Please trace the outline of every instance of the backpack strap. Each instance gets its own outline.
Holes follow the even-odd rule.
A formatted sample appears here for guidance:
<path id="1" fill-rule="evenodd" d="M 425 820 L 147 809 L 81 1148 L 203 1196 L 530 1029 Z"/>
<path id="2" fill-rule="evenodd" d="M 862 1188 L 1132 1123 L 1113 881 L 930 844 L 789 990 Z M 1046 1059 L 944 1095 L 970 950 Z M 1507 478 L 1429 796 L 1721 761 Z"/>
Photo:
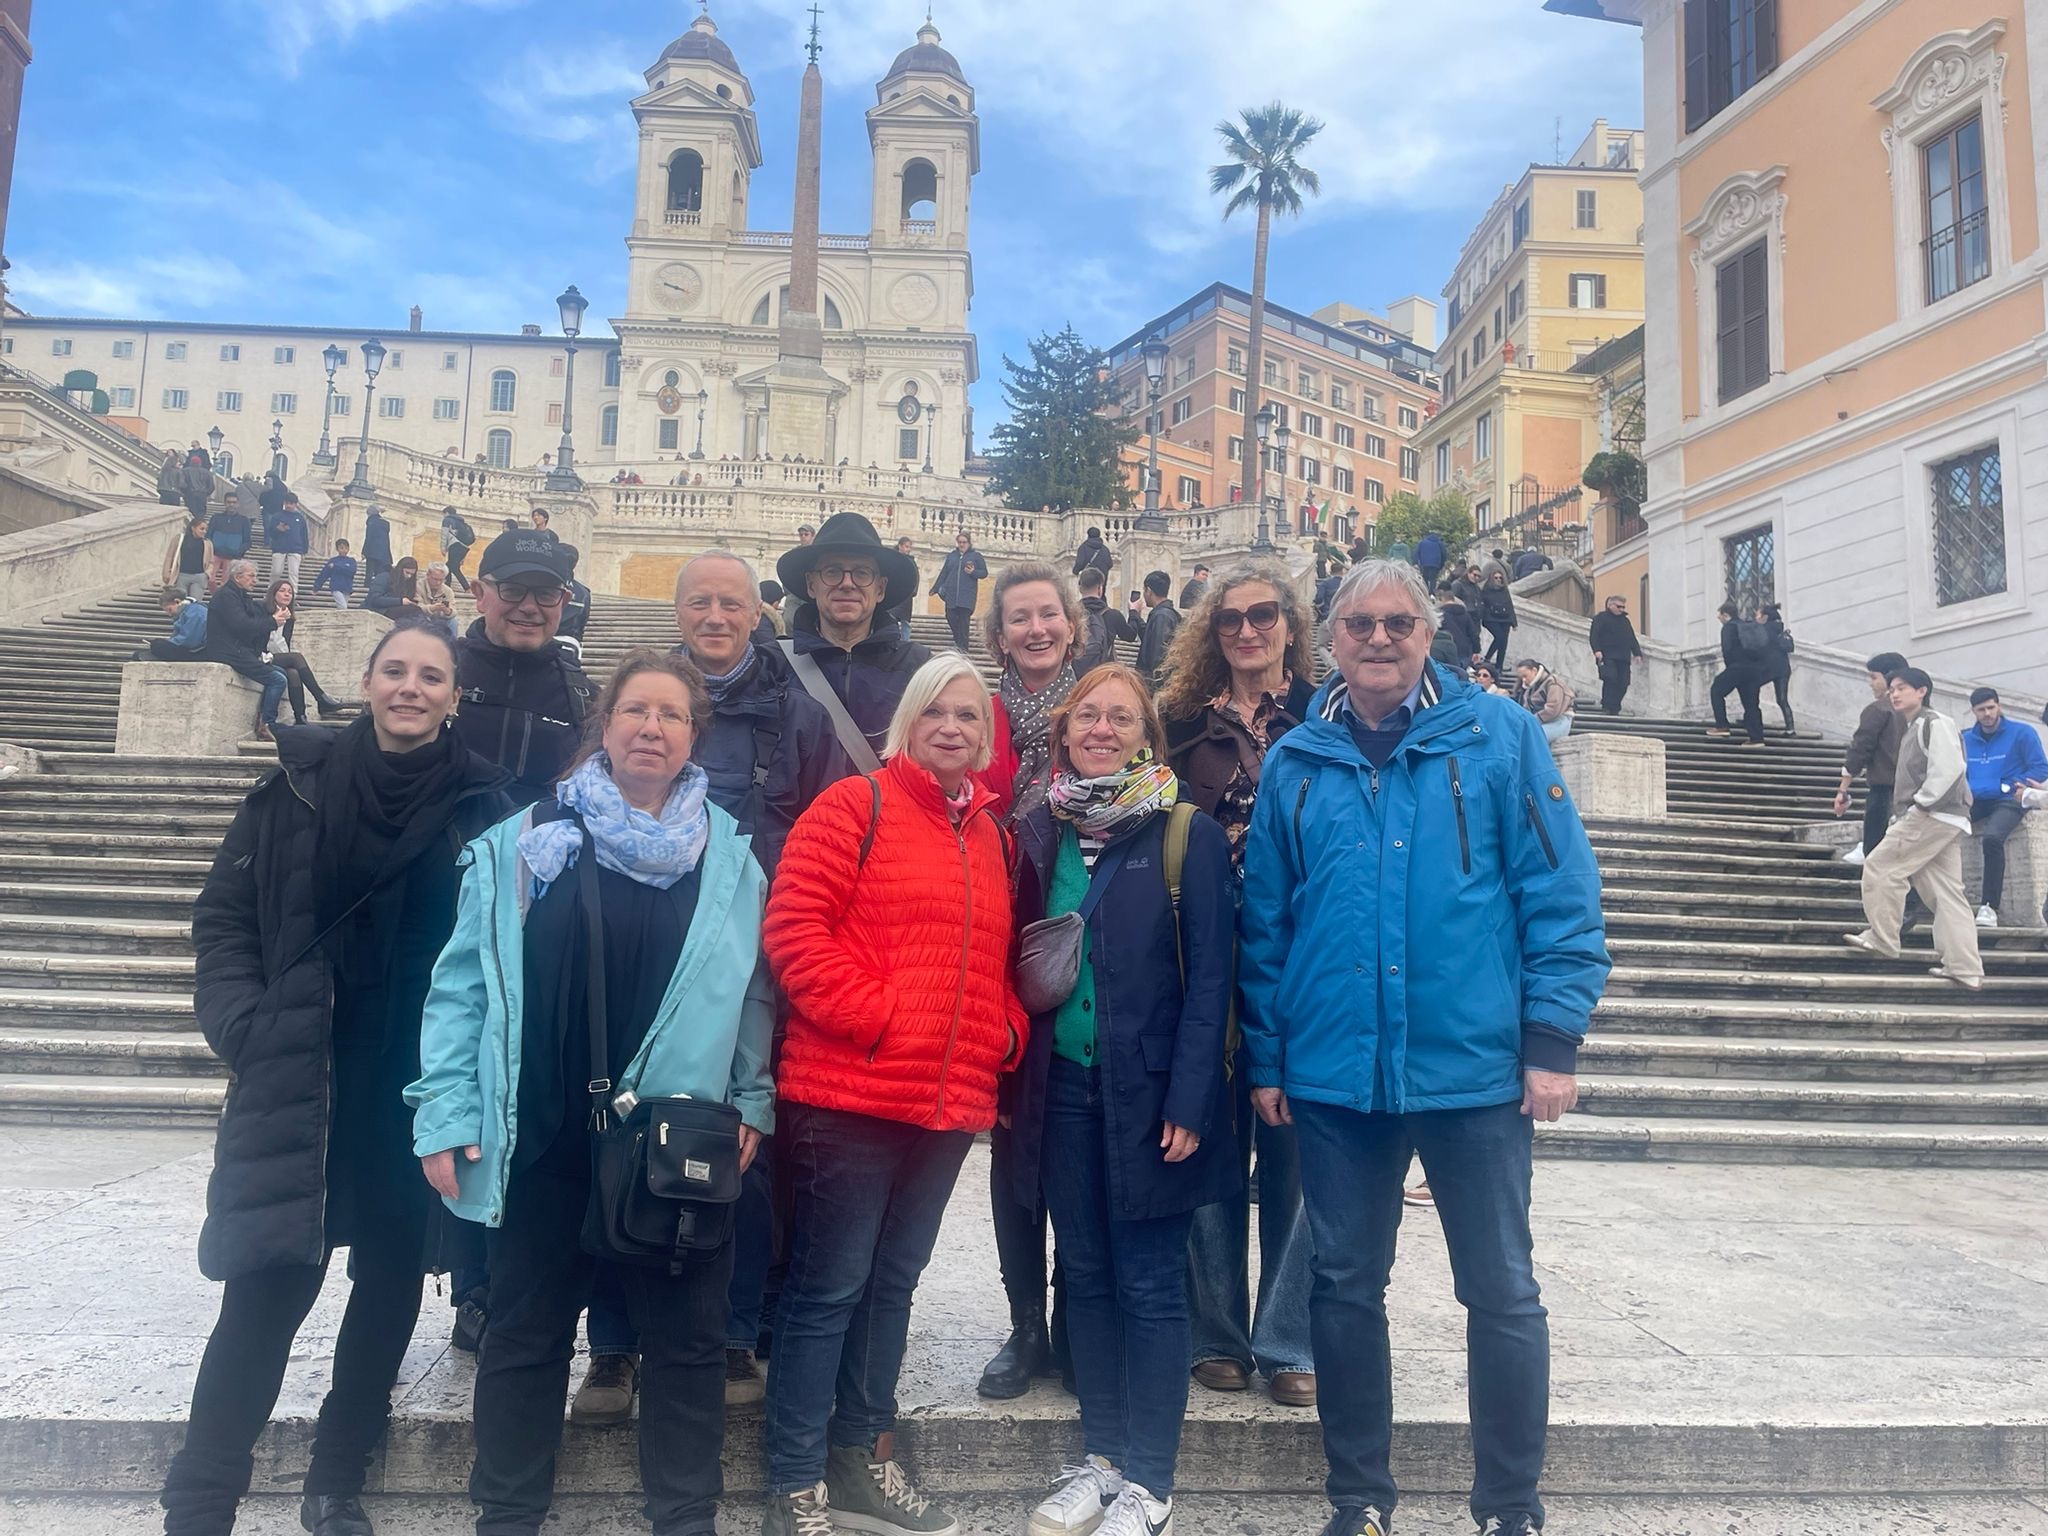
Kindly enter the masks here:
<path id="1" fill-rule="evenodd" d="M 872 849 L 878 828 L 882 807 L 882 799 L 878 775 L 868 773 L 867 778 L 871 788 L 871 819 L 860 844 L 856 867 L 857 874 L 863 869 Z"/>
<path id="2" fill-rule="evenodd" d="M 825 711 L 832 724 L 838 741 L 856 767 L 870 776 L 879 771 L 881 763 L 872 745 L 849 714 L 844 704 L 813 657 L 797 650 L 794 638 L 782 637 L 778 642 L 796 677 L 805 690 Z"/>
<path id="3" fill-rule="evenodd" d="M 1192 824 L 1197 808 L 1192 802 L 1178 802 L 1171 808 L 1164 838 L 1163 869 L 1169 895 L 1174 924 L 1178 965 L 1184 986 L 1185 982 L 1184 950 L 1180 932 L 1180 914 L 1182 877 Z"/>

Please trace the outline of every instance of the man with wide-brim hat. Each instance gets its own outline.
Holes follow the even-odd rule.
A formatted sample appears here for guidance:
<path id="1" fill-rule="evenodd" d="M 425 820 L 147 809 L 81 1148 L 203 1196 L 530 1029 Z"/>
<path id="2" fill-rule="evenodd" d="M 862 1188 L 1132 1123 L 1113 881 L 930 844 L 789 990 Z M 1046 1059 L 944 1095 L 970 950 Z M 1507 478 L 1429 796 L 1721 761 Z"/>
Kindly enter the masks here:
<path id="1" fill-rule="evenodd" d="M 795 663 L 798 680 L 815 696 L 827 687 L 856 731 L 840 733 L 847 752 L 863 769 L 877 757 L 893 712 L 912 674 L 931 656 L 927 648 L 908 639 L 899 625 L 877 615 L 914 599 L 919 576 L 915 561 L 884 545 L 871 521 L 856 512 L 838 512 L 825 520 L 810 543 L 788 550 L 777 563 L 777 576 L 788 593 L 802 595 L 783 646 Z M 848 736 L 855 733 L 867 742 L 866 761 Z"/>

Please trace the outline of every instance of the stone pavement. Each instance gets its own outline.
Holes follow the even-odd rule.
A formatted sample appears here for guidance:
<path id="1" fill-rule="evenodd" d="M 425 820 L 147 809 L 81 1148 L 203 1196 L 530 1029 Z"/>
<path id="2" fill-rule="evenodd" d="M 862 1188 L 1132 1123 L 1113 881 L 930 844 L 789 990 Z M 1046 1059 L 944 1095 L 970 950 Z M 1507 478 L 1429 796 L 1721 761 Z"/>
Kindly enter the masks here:
<path id="1" fill-rule="evenodd" d="M 2048 1174 L 1562 1163 L 1537 1165 L 1538 1259 L 1554 1331 L 1553 1436 L 1547 1487 L 1560 1496 L 2014 1493 L 2048 1488 Z M 0 1494 L 147 1494 L 174 1446 L 218 1293 L 193 1267 L 211 1138 L 200 1132 L 0 1128 Z M 902 1390 L 905 1457 L 941 1492 L 1019 1495 L 1050 1473 L 1072 1444 L 1072 1401 L 1047 1384 L 1014 1404 L 981 1404 L 972 1386 L 1006 1326 L 986 1208 L 986 1151 L 974 1151 L 918 1303 Z M 1410 1211 L 1392 1293 L 1398 1406 L 1397 1471 L 1419 1493 L 1460 1495 L 1467 1474 L 1462 1329 L 1434 1216 Z M 1187 1492 L 1303 1496 L 1320 1485 L 1314 1415 L 1193 1389 L 1183 1465 Z M 430 1300 L 403 1375 L 392 1446 L 373 1488 L 428 1497 L 459 1494 L 467 1468 L 470 1361 L 446 1348 L 447 1309 Z M 343 1296 L 338 1270 L 305 1332 L 259 1464 L 259 1492 L 296 1488 Z M 561 1463 L 564 1492 L 615 1494 L 631 1490 L 630 1435 L 572 1432 Z M 727 1454 L 727 1484 L 740 1496 L 761 1487 L 753 1417 L 736 1419 Z M 1813 1523 L 1788 1504 L 1783 1530 L 1900 1529 L 1888 1517 L 1866 1526 Z M 2031 1508 L 1999 1529 L 2032 1530 L 2042 1521 Z"/>

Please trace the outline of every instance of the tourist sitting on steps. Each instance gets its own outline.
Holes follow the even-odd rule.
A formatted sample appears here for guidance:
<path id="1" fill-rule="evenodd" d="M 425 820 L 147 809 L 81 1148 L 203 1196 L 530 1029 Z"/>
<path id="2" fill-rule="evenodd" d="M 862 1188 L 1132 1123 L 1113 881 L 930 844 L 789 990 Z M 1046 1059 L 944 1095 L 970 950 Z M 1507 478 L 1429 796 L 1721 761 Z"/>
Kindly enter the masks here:
<path id="1" fill-rule="evenodd" d="M 416 559 L 409 555 L 400 559 L 396 565 L 372 576 L 365 601 L 366 608 L 396 620 L 407 615 L 418 616 L 417 592 L 419 567 Z"/>
<path id="2" fill-rule="evenodd" d="M 1569 736 L 1576 701 L 1574 693 L 1559 677 L 1533 658 L 1524 658 L 1516 663 L 1515 669 L 1519 684 L 1515 697 L 1538 720 L 1547 741 L 1554 743 Z"/>
<path id="3" fill-rule="evenodd" d="M 2044 754 L 2040 735 L 2030 723 L 2004 716 L 1997 689 L 1981 686 L 1969 696 L 1975 723 L 1961 732 L 1971 796 L 1970 821 L 1982 849 L 1982 893 L 1975 919 L 1979 928 L 1996 928 L 2003 898 L 2007 841 L 2019 828 L 2026 810 L 2019 795 L 2021 785 L 2048 778 L 2048 754 Z"/>
<path id="4" fill-rule="evenodd" d="M 191 597 L 179 586 L 167 586 L 161 595 L 161 609 L 171 620 L 172 627 L 169 635 L 151 640 L 146 647 L 133 653 L 130 659 L 138 661 L 203 661 L 207 630 L 208 605 Z"/>
<path id="5" fill-rule="evenodd" d="M 272 741 L 278 708 L 288 683 L 283 669 L 263 659 L 276 621 L 273 610 L 263 605 L 254 595 L 257 572 L 254 561 L 239 559 L 229 563 L 227 581 L 210 599 L 205 658 L 227 665 L 238 674 L 258 683 L 262 689 L 256 735 L 259 740 Z"/>
<path id="6" fill-rule="evenodd" d="M 275 625 L 266 647 L 269 662 L 284 671 L 295 724 L 306 725 L 306 698 L 311 695 L 323 720 L 339 715 L 341 704 L 325 693 L 305 657 L 291 648 L 296 621 L 294 584 L 286 579 L 273 582 L 265 601 Z"/>
<path id="7" fill-rule="evenodd" d="M 162 1495 L 167 1536 L 225 1536 L 252 1478 L 252 1452 L 275 1404 L 298 1331 L 319 1295 L 335 1248 L 347 1247 L 351 1286 L 305 1476 L 301 1521 L 314 1536 L 362 1536 L 371 1529 L 358 1501 L 368 1463 L 385 1433 L 394 1385 L 418 1316 L 434 1206 L 415 1159 L 403 1089 L 418 1073 L 422 1000 L 457 911 L 457 849 L 506 813 L 503 772 L 463 751 L 445 727 L 456 706 L 454 657 L 444 637 L 403 625 L 381 638 L 361 678 L 367 713 L 344 731 L 287 728 L 279 733 L 280 765 L 241 804 L 193 909 L 197 1025 L 235 1080 L 217 1131 L 198 1265 L 226 1290 L 199 1368 L 183 1444 L 169 1466 Z"/>

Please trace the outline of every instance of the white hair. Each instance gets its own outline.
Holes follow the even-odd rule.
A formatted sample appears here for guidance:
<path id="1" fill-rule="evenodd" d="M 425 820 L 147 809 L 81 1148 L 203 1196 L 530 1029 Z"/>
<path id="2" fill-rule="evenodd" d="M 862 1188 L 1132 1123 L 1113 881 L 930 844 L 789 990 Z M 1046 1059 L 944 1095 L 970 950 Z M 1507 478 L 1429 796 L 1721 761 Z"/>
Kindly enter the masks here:
<path id="1" fill-rule="evenodd" d="M 228 568 L 230 576 L 245 569 L 254 573 L 257 569 L 256 563 L 252 560 L 241 558 L 230 562 Z"/>
<path id="2" fill-rule="evenodd" d="M 1373 592 L 1389 588 L 1399 589 L 1413 599 L 1420 613 L 1424 629 L 1433 635 L 1440 625 L 1440 617 L 1417 568 L 1408 562 L 1369 557 L 1357 563 L 1343 579 L 1332 598 L 1329 609 L 1333 620 L 1345 613 L 1356 603 Z"/>
<path id="3" fill-rule="evenodd" d="M 886 760 L 907 750 L 912 726 L 951 684 L 962 677 L 975 681 L 983 727 L 982 743 L 970 768 L 978 772 L 988 767 L 992 756 L 993 742 L 992 708 L 988 690 L 975 663 L 962 653 L 947 651 L 927 661 L 912 675 L 891 719 L 881 755 Z"/>
<path id="4" fill-rule="evenodd" d="M 445 561 L 433 561 L 426 568 L 429 573 L 438 572 L 444 575 L 448 574 L 449 566 Z"/>
<path id="5" fill-rule="evenodd" d="M 759 593 L 760 581 L 756 567 L 746 558 L 735 552 L 721 548 L 711 548 L 697 554 L 685 561 L 679 570 L 676 585 L 676 599 L 680 600 L 685 580 L 691 567 L 701 562 L 713 560 L 722 560 L 738 564 L 744 572 L 752 601 L 758 606 L 762 602 Z"/>

